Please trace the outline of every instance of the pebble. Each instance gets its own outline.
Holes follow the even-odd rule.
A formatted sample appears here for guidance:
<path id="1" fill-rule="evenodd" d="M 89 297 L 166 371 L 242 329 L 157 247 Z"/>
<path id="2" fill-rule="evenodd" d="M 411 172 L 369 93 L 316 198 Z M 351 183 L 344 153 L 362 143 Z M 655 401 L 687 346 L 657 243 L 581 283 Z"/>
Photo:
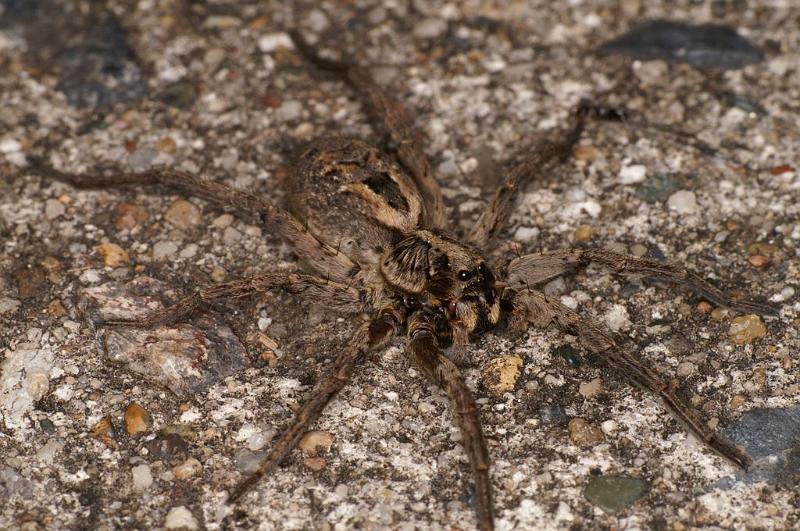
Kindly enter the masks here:
<path id="1" fill-rule="evenodd" d="M 300 101 L 294 100 L 286 100 L 276 109 L 275 114 L 276 119 L 283 122 L 288 122 L 298 120 L 301 116 L 303 105 Z"/>
<path id="2" fill-rule="evenodd" d="M 309 12 L 305 19 L 313 33 L 317 34 L 321 32 L 326 29 L 329 25 L 328 17 L 324 12 L 318 9 L 314 9 Z"/>
<path id="3" fill-rule="evenodd" d="M 647 483 L 642 479 L 620 476 L 607 476 L 603 475 L 590 478 L 584 491 L 585 498 L 594 505 L 609 513 L 615 513 L 631 505 L 643 495 L 647 488 Z"/>
<path id="4" fill-rule="evenodd" d="M 140 206 L 128 203 L 120 203 L 117 207 L 117 216 L 115 222 L 115 227 L 119 230 L 130 230 L 140 225 L 146 221 L 148 217 L 147 211 Z"/>
<path id="5" fill-rule="evenodd" d="M 132 171 L 137 172 L 145 171 L 151 168 L 153 164 L 153 161 L 158 154 L 156 150 L 150 147 L 147 146 L 136 149 L 128 158 L 128 164 Z"/>
<path id="6" fill-rule="evenodd" d="M 576 369 L 580 367 L 582 363 L 581 357 L 577 352 L 571 345 L 565 344 L 566 345 L 561 345 L 552 350 L 552 354 L 560 356 L 570 365 L 571 368 Z"/>
<path id="7" fill-rule="evenodd" d="M 581 418 L 573 418 L 568 425 L 569 434 L 570 438 L 574 444 L 580 447 L 589 447 L 604 441 L 604 435 L 602 430 Z"/>
<path id="8" fill-rule="evenodd" d="M 732 320 L 728 333 L 731 339 L 732 343 L 739 345 L 752 344 L 756 339 L 766 337 L 767 331 L 765 324 L 758 315 L 750 314 L 751 315 L 738 316 Z"/>
<path id="9" fill-rule="evenodd" d="M 21 304 L 19 300 L 8 297 L 0 297 L 0 315 L 8 314 L 10 315 L 15 313 Z"/>
<path id="10" fill-rule="evenodd" d="M 133 402 L 125 409 L 124 418 L 126 424 L 126 428 L 129 435 L 134 436 L 148 432 L 152 426 L 153 422 L 150 413 L 137 403 Z"/>
<path id="11" fill-rule="evenodd" d="M 165 220 L 172 226 L 181 230 L 185 230 L 190 229 L 198 225 L 202 222 L 202 217 L 200 209 L 194 204 L 189 201 L 182 199 L 178 199 L 171 204 L 164 216 Z"/>
<path id="12" fill-rule="evenodd" d="M 604 315 L 604 319 L 606 323 L 612 331 L 617 332 L 628 329 L 632 326 L 627 309 L 623 306 L 615 303 Z"/>
<path id="13" fill-rule="evenodd" d="M 163 153 L 170 154 L 170 155 L 175 153 L 177 149 L 177 144 L 172 138 L 168 137 L 164 137 L 157 142 L 156 147 L 157 150 Z"/>
<path id="14" fill-rule="evenodd" d="M 211 225 L 215 228 L 222 229 L 226 228 L 233 223 L 234 219 L 233 215 L 225 213 L 219 216 L 213 220 Z"/>
<path id="15" fill-rule="evenodd" d="M 556 404 L 554 405 L 548 405 L 541 407 L 538 411 L 539 417 L 542 423 L 546 425 L 562 425 L 568 422 L 568 416 L 562 405 Z"/>
<path id="16" fill-rule="evenodd" d="M 584 243 L 590 241 L 593 234 L 593 227 L 590 225 L 581 225 L 575 230 L 573 238 L 575 242 Z"/>
<path id="17" fill-rule="evenodd" d="M 325 468 L 327 464 L 327 462 L 324 458 L 320 457 L 309 457 L 304 460 L 304 465 L 308 468 L 313 471 L 319 471 Z"/>
<path id="18" fill-rule="evenodd" d="M 699 210 L 699 207 L 697 203 L 696 196 L 693 192 L 685 190 L 680 190 L 670 195 L 670 196 L 667 202 L 669 209 L 679 214 L 688 215 L 698 214 Z"/>
<path id="19" fill-rule="evenodd" d="M 579 394 L 586 398 L 590 398 L 594 397 L 598 395 L 602 392 L 602 381 L 600 378 L 596 378 L 586 383 L 581 383 L 579 386 Z"/>
<path id="20" fill-rule="evenodd" d="M 62 450 L 64 446 L 64 443 L 55 439 L 51 439 L 36 451 L 36 459 L 43 464 L 52 464 L 55 458 L 56 454 Z"/>
<path id="21" fill-rule="evenodd" d="M 739 394 L 732 396 L 730 403 L 730 409 L 734 410 L 738 410 L 742 408 L 746 403 L 746 396 Z"/>
<path id="22" fill-rule="evenodd" d="M 754 267 L 758 269 L 764 269 L 769 265 L 770 261 L 766 256 L 756 254 L 758 255 L 752 255 L 748 257 L 748 262 Z"/>
<path id="23" fill-rule="evenodd" d="M 97 423 L 92 432 L 92 437 L 102 442 L 107 446 L 111 448 L 116 449 L 118 445 L 115 439 L 115 434 L 111 418 L 107 416 L 104 417 Z"/>
<path id="24" fill-rule="evenodd" d="M 615 433 L 618 429 L 618 425 L 616 421 L 612 420 L 607 420 L 601 423 L 601 428 L 603 432 L 608 435 Z"/>
<path id="25" fill-rule="evenodd" d="M 709 303 L 706 301 L 702 301 L 698 303 L 697 307 L 697 311 L 701 314 L 708 314 L 713 310 L 713 306 Z"/>
<path id="26" fill-rule="evenodd" d="M 499 397 L 505 393 L 513 390 L 520 375 L 523 359 L 516 355 L 507 355 L 495 358 L 489 361 L 484 368 L 482 372 L 482 378 L 485 385 L 492 394 Z"/>
<path id="27" fill-rule="evenodd" d="M 103 259 L 105 266 L 116 268 L 128 264 L 130 260 L 129 255 L 121 246 L 113 243 L 107 243 L 96 246 L 96 249 Z"/>
<path id="28" fill-rule="evenodd" d="M 520 227 L 515 231 L 514 238 L 515 240 L 520 242 L 527 243 L 534 241 L 538 237 L 540 233 L 540 229 L 536 227 Z"/>
<path id="29" fill-rule="evenodd" d="M 241 19 L 237 17 L 229 15 L 212 15 L 207 17 L 203 23 L 204 27 L 212 29 L 227 29 L 236 28 L 242 25 Z"/>
<path id="30" fill-rule="evenodd" d="M 183 480 L 198 475 L 202 470 L 202 465 L 196 458 L 190 457 L 171 469 L 176 479 Z"/>
<path id="31" fill-rule="evenodd" d="M 158 261 L 166 259 L 171 257 L 178 251 L 178 246 L 175 242 L 171 241 L 158 241 L 153 247 L 152 252 L 152 256 L 154 260 Z"/>
<path id="32" fill-rule="evenodd" d="M 643 21 L 624 34 L 602 45 L 598 50 L 602 53 L 618 53 L 641 59 L 661 59 L 665 61 L 687 63 L 699 69 L 737 69 L 763 60 L 764 54 L 732 27 L 716 24 L 693 25 L 661 19 Z"/>
<path id="33" fill-rule="evenodd" d="M 198 522 L 190 511 L 184 506 L 179 506 L 171 509 L 168 513 L 165 520 L 165 526 L 167 529 L 186 530 L 193 530 L 198 529 Z"/>
<path id="34" fill-rule="evenodd" d="M 447 29 L 447 22 L 440 18 L 425 18 L 417 23 L 414 28 L 413 33 L 414 36 L 421 39 L 433 39 L 444 33 Z"/>
<path id="35" fill-rule="evenodd" d="M 199 314 L 192 322 L 154 328 L 149 330 L 137 329 L 102 329 L 97 338 L 108 360 L 120 364 L 130 371 L 148 378 L 169 389 L 178 396 L 193 396 L 228 376 L 249 365 L 249 360 L 240 341 L 220 317 L 213 314 Z M 137 317 L 159 307 L 159 295 L 165 291 L 163 284 L 148 277 L 139 277 L 123 286 L 112 283 L 80 290 L 78 308 L 90 320 Z"/>
<path id="36" fill-rule="evenodd" d="M 683 377 L 687 377 L 695 372 L 695 366 L 693 363 L 686 361 L 679 363 L 676 372 L 677 375 Z"/>
<path id="37" fill-rule="evenodd" d="M 242 237 L 242 233 L 233 227 L 229 226 L 224 230 L 222 238 L 223 243 L 229 246 L 233 245 L 240 241 Z"/>
<path id="38" fill-rule="evenodd" d="M 574 151 L 573 155 L 576 160 L 589 161 L 593 161 L 601 157 L 601 152 L 597 148 L 593 146 L 578 146 Z"/>
<path id="39" fill-rule="evenodd" d="M 319 452 L 327 452 L 333 444 L 334 438 L 332 433 L 324 431 L 309 431 L 303 436 L 298 444 L 299 449 L 308 456 L 314 457 Z"/>
<path id="40" fill-rule="evenodd" d="M 133 485 L 135 489 L 142 491 L 147 490 L 153 483 L 153 477 L 149 464 L 142 464 L 133 467 L 132 469 Z"/>
<path id="41" fill-rule="evenodd" d="M 748 253 L 751 255 L 762 255 L 769 258 L 774 256 L 778 253 L 779 249 L 777 245 L 761 242 L 757 242 L 749 245 L 748 248 Z"/>
<path id="42" fill-rule="evenodd" d="M 647 254 L 648 250 L 646 246 L 637 243 L 631 246 L 630 249 L 632 255 L 638 257 L 643 257 Z"/>
<path id="43" fill-rule="evenodd" d="M 167 105 L 183 110 L 189 109 L 193 106 L 198 94 L 197 89 L 193 83 L 188 81 L 176 81 L 168 86 L 158 94 L 158 99 Z"/>
<path id="44" fill-rule="evenodd" d="M 567 288 L 566 283 L 563 277 L 560 276 L 555 279 L 547 283 L 542 289 L 545 294 L 549 296 L 559 296 L 565 292 Z"/>
<path id="45" fill-rule="evenodd" d="M 289 49 L 294 47 L 293 43 L 287 33 L 282 32 L 280 33 L 274 33 L 261 36 L 258 41 L 258 47 L 261 52 L 266 53 L 270 53 L 275 51 L 279 48 L 285 48 Z"/>
<path id="46" fill-rule="evenodd" d="M 647 171 L 646 166 L 637 164 L 637 165 L 622 166 L 619 173 L 620 182 L 623 184 L 632 184 L 642 182 L 645 180 Z"/>
<path id="47" fill-rule="evenodd" d="M 14 275 L 17 285 L 18 294 L 20 298 L 25 299 L 37 295 L 44 287 L 46 280 L 43 270 L 38 267 L 31 267 L 29 268 L 23 268 L 17 271 Z"/>
<path id="48" fill-rule="evenodd" d="M 44 211 L 46 219 L 51 221 L 61 216 L 66 213 L 66 205 L 56 199 L 48 199 L 45 203 L 45 207 Z"/>

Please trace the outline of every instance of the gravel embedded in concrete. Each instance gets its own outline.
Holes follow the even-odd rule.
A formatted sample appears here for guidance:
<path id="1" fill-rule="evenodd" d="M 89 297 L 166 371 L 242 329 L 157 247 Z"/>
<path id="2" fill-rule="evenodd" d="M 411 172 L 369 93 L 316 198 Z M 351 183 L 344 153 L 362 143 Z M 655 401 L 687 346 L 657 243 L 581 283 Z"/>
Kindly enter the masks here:
<path id="1" fill-rule="evenodd" d="M 208 283 L 294 267 L 294 253 L 267 227 L 251 230 L 259 220 L 226 213 L 206 201 L 165 189 L 78 190 L 22 171 L 33 155 L 43 154 L 59 169 L 87 171 L 119 164 L 126 170 L 165 165 L 244 188 L 284 205 L 288 160 L 311 137 L 342 134 L 384 143 L 367 125 L 363 108 L 344 84 L 307 66 L 296 54 L 285 30 L 298 18 L 320 29 L 323 43 L 344 42 L 413 111 L 433 167 L 440 168 L 446 202 L 460 231 L 472 225 L 507 165 L 560 125 L 579 98 L 601 93 L 628 108 L 631 117 L 696 133 L 705 144 L 698 149 L 665 133 L 617 124 L 589 124 L 575 161 L 548 172 L 526 191 L 492 260 L 575 245 L 639 245 L 729 288 L 771 300 L 781 308 L 778 317 L 763 320 L 765 336 L 736 345 L 728 333 L 737 315 L 658 283 L 635 279 L 639 288 L 592 265 L 557 282 L 559 300 L 596 321 L 622 324 L 616 338 L 676 382 L 683 397 L 696 396 L 703 416 L 731 428 L 749 411 L 794 411 L 800 401 L 798 319 L 800 220 L 796 206 L 800 80 L 797 8 L 789 3 L 764 6 L 735 3 L 622 2 L 512 3 L 466 1 L 322 3 L 312 18 L 291 14 L 292 2 L 233 2 L 221 12 L 209 3 L 148 2 L 110 1 L 126 46 L 133 50 L 88 98 L 115 102 L 99 111 L 72 106 L 83 79 L 54 70 L 36 51 L 43 44 L 25 25 L 33 5 L 50 6 L 66 21 L 86 15 L 63 0 L 11 2 L 0 20 L 0 94 L 12 104 L 0 106 L 0 495 L 0 527 L 84 528 L 102 521 L 110 527 L 222 529 L 221 499 L 241 477 L 247 452 L 255 465 L 340 349 L 351 325 L 326 310 L 278 292 L 209 307 L 240 344 L 243 363 L 183 397 L 106 359 L 82 291 L 148 276 L 161 280 L 161 288 L 140 290 L 138 297 L 178 297 Z M 799 525 L 796 467 L 789 458 L 772 483 L 738 480 L 735 469 L 684 432 L 653 398 L 604 370 L 572 337 L 534 330 L 519 337 L 491 332 L 471 346 L 463 370 L 476 395 L 490 448 L 498 528 L 774 527 Z M 368 360 L 312 429 L 334 435 L 325 456 L 307 457 L 298 450 L 238 506 L 225 528 L 472 527 L 473 517 L 468 469 L 444 396 L 408 367 L 401 342 Z M 727 23 L 765 51 L 764 62 L 707 76 L 685 66 L 596 55 L 591 51 L 646 19 L 665 18 Z M 641 478 L 650 485 L 646 495 L 613 515 L 600 511 L 583 496 L 587 483 L 598 474 Z M 480 371 L 492 358 L 516 355 L 524 361 L 514 387 L 499 397 L 487 392 Z M 742 423 L 746 447 L 764 438 L 765 428 L 785 439 L 789 424 L 763 414 L 760 423 Z M 184 231 L 164 218 L 174 201 L 189 201 L 202 211 L 201 222 Z M 128 436 L 123 412 L 133 400 L 153 415 L 153 428 L 137 437 Z M 603 435 L 603 442 L 582 449 L 571 443 L 568 421 L 583 418 Z M 97 246 L 115 243 L 129 255 L 129 262 L 108 267 Z M 144 491 L 134 490 L 132 468 L 148 465 L 153 483 Z M 258 323 L 271 318 L 267 331 L 277 347 L 266 360 Z M 603 393 L 588 399 L 580 394 L 581 383 L 603 379 Z M 112 46 L 91 61 L 118 57 L 125 46 Z M 566 344 L 574 350 L 568 360 L 552 351 Z M 245 438 L 236 437 L 247 423 L 258 428 Z M 130 314 L 129 302 L 120 299 L 119 316 Z M 688 348 L 673 349 L 677 337 L 688 340 Z M 63 33 L 89 54 L 78 35 Z M 63 74 L 72 76 L 73 85 L 58 84 Z"/>

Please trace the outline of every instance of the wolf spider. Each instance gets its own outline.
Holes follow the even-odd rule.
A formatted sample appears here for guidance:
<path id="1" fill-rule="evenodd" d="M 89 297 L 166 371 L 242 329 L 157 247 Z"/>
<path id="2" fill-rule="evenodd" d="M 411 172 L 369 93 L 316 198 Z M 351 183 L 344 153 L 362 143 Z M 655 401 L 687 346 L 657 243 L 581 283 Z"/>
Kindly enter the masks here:
<path id="1" fill-rule="evenodd" d="M 179 321 L 209 301 L 231 299 L 276 289 L 304 296 L 345 314 L 356 315 L 354 333 L 326 376 L 321 379 L 255 472 L 233 489 L 229 501 L 237 500 L 284 459 L 338 391 L 346 385 L 366 354 L 386 346 L 396 334 L 407 336 L 406 353 L 424 375 L 447 392 L 471 468 L 476 497 L 477 527 L 492 530 L 494 521 L 489 457 L 476 403 L 456 363 L 471 339 L 502 323 L 515 330 L 553 325 L 577 337 L 581 345 L 626 379 L 651 391 L 696 435 L 710 447 L 744 469 L 752 462 L 746 453 L 704 426 L 664 379 L 614 340 L 610 333 L 553 298 L 532 287 L 593 262 L 620 274 L 630 274 L 675 284 L 712 303 L 748 313 L 769 314 L 774 310 L 765 304 L 735 300 L 680 265 L 629 256 L 597 248 L 578 248 L 518 256 L 497 273 L 488 265 L 484 254 L 507 222 L 520 193 L 530 182 L 570 156 L 588 120 L 603 110 L 584 103 L 575 107 L 563 132 L 535 147 L 520 164 L 513 167 L 463 242 L 449 234 L 442 195 L 407 112 L 374 81 L 368 70 L 348 61 L 323 58 L 297 31 L 290 34 L 299 52 L 318 68 L 338 75 L 356 90 L 379 131 L 387 136 L 395 154 L 391 158 L 362 140 L 336 137 L 314 141 L 300 153 L 291 179 L 288 211 L 256 196 L 176 170 L 156 169 L 139 173 L 77 174 L 59 172 L 43 163 L 33 166 L 40 174 L 82 187 L 98 188 L 125 185 L 165 185 L 259 217 L 261 222 L 277 231 L 292 244 L 298 256 L 318 274 L 274 273 L 203 287 L 175 304 L 138 320 L 107 321 L 103 325 L 149 327 Z"/>

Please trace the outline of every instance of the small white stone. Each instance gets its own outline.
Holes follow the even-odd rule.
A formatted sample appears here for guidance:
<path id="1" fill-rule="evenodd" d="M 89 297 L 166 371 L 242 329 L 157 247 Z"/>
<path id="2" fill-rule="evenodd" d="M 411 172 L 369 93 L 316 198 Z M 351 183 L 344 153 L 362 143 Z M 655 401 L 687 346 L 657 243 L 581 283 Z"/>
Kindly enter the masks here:
<path id="1" fill-rule="evenodd" d="M 47 443 L 40 448 L 36 453 L 37 460 L 45 464 L 52 464 L 56 455 L 63 447 L 64 443 L 54 439 L 50 439 Z"/>
<path id="2" fill-rule="evenodd" d="M 601 429 L 605 434 L 609 435 L 614 433 L 617 429 L 618 425 L 614 420 L 608 420 L 601 423 Z"/>
<path id="3" fill-rule="evenodd" d="M 162 260 L 168 258 L 172 256 L 177 252 L 178 248 L 177 243 L 170 241 L 158 241 L 153 247 L 152 252 L 152 256 L 154 260 Z"/>
<path id="4" fill-rule="evenodd" d="M 545 294 L 549 296 L 558 296 L 562 294 L 566 291 L 566 285 L 565 281 L 563 277 L 560 276 L 555 279 L 547 283 L 542 289 Z"/>
<path id="5" fill-rule="evenodd" d="M 672 194 L 669 198 L 667 202 L 669 209 L 674 211 L 679 214 L 691 215 L 699 213 L 699 209 L 694 191 L 681 190 Z"/>
<path id="6" fill-rule="evenodd" d="M 623 166 L 619 172 L 620 182 L 623 184 L 632 184 L 641 182 L 645 179 L 647 171 L 645 165 L 635 165 Z"/>
<path id="7" fill-rule="evenodd" d="M 308 23 L 311 30 L 315 33 L 319 33 L 328 27 L 329 23 L 327 15 L 322 11 L 318 9 L 314 9 L 307 15 L 306 20 Z"/>
<path id="8" fill-rule="evenodd" d="M 99 282 L 101 279 L 100 275 L 98 271 L 94 269 L 88 269 L 83 272 L 80 276 L 81 282 L 85 284 L 90 284 Z"/>
<path id="9" fill-rule="evenodd" d="M 604 318 L 609 327 L 616 332 L 627 329 L 632 325 L 627 311 L 625 307 L 617 304 L 612 306 L 610 310 L 606 312 Z"/>
<path id="10" fill-rule="evenodd" d="M 447 23 L 445 20 L 436 18 L 427 18 L 419 22 L 416 26 L 413 31 L 414 36 L 418 38 L 427 39 L 435 38 L 446 31 L 447 27 Z"/>
<path id="11" fill-rule="evenodd" d="M 146 463 L 132 468 L 133 484 L 134 488 L 142 491 L 147 489 L 153 484 L 153 478 L 150 467 Z"/>
<path id="12" fill-rule="evenodd" d="M 0 141 L 0 153 L 6 154 L 10 154 L 18 152 L 22 150 L 22 146 L 20 142 L 14 139 L 10 138 L 6 138 Z"/>
<path id="13" fill-rule="evenodd" d="M 291 49 L 294 47 L 292 41 L 287 33 L 273 33 L 261 36 L 258 41 L 258 46 L 259 50 L 265 53 L 269 53 L 274 52 L 277 48 L 282 47 Z"/>
<path id="14" fill-rule="evenodd" d="M 539 228 L 535 227 L 520 227 L 515 231 L 514 238 L 517 241 L 527 243 L 533 241 L 538 237 L 540 232 Z"/>
<path id="15" fill-rule="evenodd" d="M 227 227 L 224 231 L 222 240 L 224 244 L 228 245 L 232 245 L 236 243 L 241 239 L 242 235 L 238 230 L 233 227 Z"/>
<path id="16" fill-rule="evenodd" d="M 171 509 L 167 515 L 165 521 L 165 527 L 168 529 L 186 529 L 191 530 L 198 529 L 198 522 L 189 510 L 184 506 L 179 506 Z"/>
<path id="17" fill-rule="evenodd" d="M 286 100 L 276 109 L 275 114 L 276 118 L 280 121 L 286 122 L 300 119 L 303 108 L 302 103 L 296 100 Z"/>
<path id="18" fill-rule="evenodd" d="M 44 212 L 47 220 L 53 220 L 64 214 L 66 211 L 66 206 L 61 202 L 56 199 L 48 199 L 45 203 L 45 207 Z"/>
<path id="19" fill-rule="evenodd" d="M 602 206 L 597 202 L 593 200 L 588 200 L 580 204 L 580 208 L 593 218 L 597 218 L 602 210 Z"/>
<path id="20" fill-rule="evenodd" d="M 199 248 L 197 244 L 193 243 L 189 243 L 185 248 L 181 250 L 180 255 L 183 258 L 191 258 L 195 256 Z"/>
<path id="21" fill-rule="evenodd" d="M 7 314 L 5 313 L 12 314 L 18 309 L 20 305 L 20 301 L 12 298 L 6 297 L 0 297 L 0 315 Z"/>

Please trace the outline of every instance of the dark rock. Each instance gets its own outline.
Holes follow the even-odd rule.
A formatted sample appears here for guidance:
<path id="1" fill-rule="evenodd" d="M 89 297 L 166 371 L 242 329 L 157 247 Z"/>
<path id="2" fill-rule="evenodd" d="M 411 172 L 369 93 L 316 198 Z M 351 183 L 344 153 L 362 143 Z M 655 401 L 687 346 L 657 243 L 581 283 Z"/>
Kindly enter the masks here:
<path id="1" fill-rule="evenodd" d="M 597 50 L 601 53 L 621 54 L 641 59 L 661 59 L 673 62 L 687 63 L 699 69 L 737 69 L 763 60 L 763 53 L 751 43 L 730 27 L 714 24 L 692 25 L 664 20 L 653 20 L 642 23 L 623 35 L 604 44 Z"/>
<path id="2" fill-rule="evenodd" d="M 607 512 L 617 512 L 631 505 L 643 495 L 647 488 L 647 483 L 642 479 L 620 476 L 598 476 L 590 478 L 583 495 L 589 502 Z"/>
<path id="3" fill-rule="evenodd" d="M 748 411 L 735 423 L 725 430 L 725 436 L 738 445 L 743 446 L 755 462 L 746 472 L 741 471 L 734 477 L 728 477 L 714 483 L 709 487 L 731 488 L 740 480 L 748 484 L 763 482 L 784 486 L 795 486 L 800 484 L 800 405 L 784 409 L 772 408 L 761 408 Z"/>
<path id="4" fill-rule="evenodd" d="M 648 176 L 640 185 L 637 191 L 637 196 L 646 201 L 652 203 L 664 201 L 674 192 L 679 189 L 680 183 L 669 174 L 654 174 Z"/>
<path id="5" fill-rule="evenodd" d="M 582 364 L 582 360 L 580 356 L 577 352 L 571 345 L 565 344 L 566 345 L 561 345 L 552 350 L 552 354 L 561 357 L 569 364 L 571 368 L 575 369 L 579 368 Z"/>
<path id="6" fill-rule="evenodd" d="M 541 407 L 538 411 L 539 417 L 543 424 L 550 425 L 565 425 L 569 419 L 568 415 L 562 406 L 558 404 L 548 404 Z"/>
<path id="7" fill-rule="evenodd" d="M 633 295 L 641 290 L 641 285 L 637 283 L 629 283 L 631 282 L 625 284 L 622 288 L 620 292 L 620 296 L 624 298 L 629 298 Z"/>
<path id="8" fill-rule="evenodd" d="M 729 92 L 724 94 L 725 103 L 732 107 L 738 108 L 748 113 L 753 113 L 761 116 L 765 116 L 769 114 L 766 108 L 757 102 L 746 96 L 739 94 Z"/>
<path id="9" fill-rule="evenodd" d="M 195 85 L 187 81 L 178 81 L 168 86 L 158 95 L 158 99 L 167 105 L 177 108 L 181 110 L 186 110 L 192 107 L 197 97 L 197 91 Z"/>
<path id="10" fill-rule="evenodd" d="M 146 445 L 149 454 L 152 458 L 160 460 L 167 465 L 184 460 L 189 456 L 189 445 L 187 441 L 177 433 L 161 431 L 153 440 L 149 441 Z"/>
<path id="11" fill-rule="evenodd" d="M 54 423 L 48 419 L 44 419 L 39 422 L 41 430 L 48 434 L 53 434 L 56 430 Z"/>

